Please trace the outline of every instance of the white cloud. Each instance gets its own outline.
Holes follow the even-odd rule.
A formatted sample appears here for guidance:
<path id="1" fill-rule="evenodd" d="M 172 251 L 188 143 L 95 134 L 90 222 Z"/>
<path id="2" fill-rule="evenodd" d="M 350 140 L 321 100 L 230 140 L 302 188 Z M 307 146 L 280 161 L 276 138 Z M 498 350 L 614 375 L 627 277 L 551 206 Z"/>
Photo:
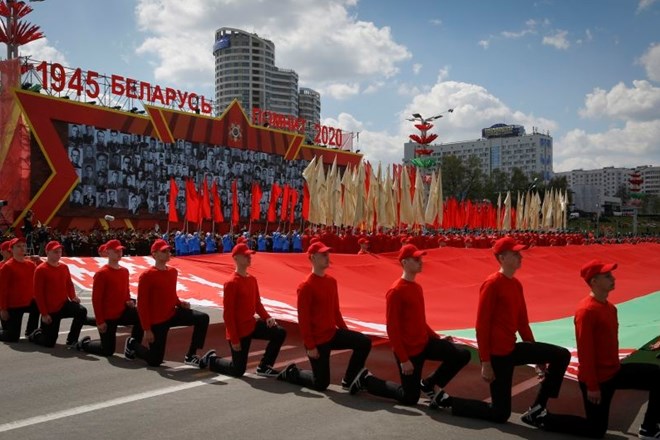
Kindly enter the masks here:
<path id="1" fill-rule="evenodd" d="M 650 8 L 657 0 L 639 0 L 638 8 L 637 9 L 637 13 L 640 13 L 645 10 Z"/>
<path id="2" fill-rule="evenodd" d="M 362 93 L 365 94 L 372 94 L 376 92 L 384 87 L 386 83 L 385 81 L 377 81 L 370 84 L 366 87 Z"/>
<path id="3" fill-rule="evenodd" d="M 437 81 L 431 88 L 420 87 L 417 92 L 396 116 L 400 123 L 387 130 L 379 131 L 370 129 L 369 123 L 360 121 L 350 114 L 344 113 L 340 114 L 337 119 L 325 119 L 324 124 L 341 127 L 347 131 L 360 131 L 360 149 L 372 163 L 400 163 L 403 155 L 403 144 L 408 140 L 408 136 L 416 131 L 413 124 L 406 120 L 413 113 L 419 113 L 427 117 L 439 114 L 444 116 L 435 121 L 432 132 L 439 134 L 438 142 L 449 142 L 480 138 L 481 129 L 500 122 L 522 125 L 531 130 L 533 126 L 552 131 L 557 130 L 557 124 L 553 121 L 511 109 L 481 86 L 462 82 L 445 81 L 440 73 Z M 454 109 L 453 113 L 446 112 L 449 109 Z"/>
<path id="4" fill-rule="evenodd" d="M 442 25 L 442 20 L 440 19 L 432 19 L 431 18 L 430 23 L 435 26 L 439 26 Z"/>
<path id="5" fill-rule="evenodd" d="M 569 40 L 567 39 L 568 31 L 564 30 L 558 30 L 553 34 L 544 36 L 542 42 L 545 45 L 549 45 L 561 50 L 565 50 L 569 48 L 570 44 Z"/>
<path id="6" fill-rule="evenodd" d="M 156 80 L 170 83 L 183 83 L 189 87 L 198 84 L 208 85 L 214 76 L 214 62 L 212 52 L 214 31 L 223 25 L 246 30 L 273 41 L 276 46 L 276 63 L 278 67 L 294 69 L 299 74 L 301 85 L 325 89 L 336 82 L 341 90 L 345 84 L 390 77 L 399 72 L 398 64 L 412 57 L 406 47 L 395 42 L 389 27 L 378 27 L 372 23 L 358 20 L 349 10 L 356 5 L 356 0 L 281 0 L 277 2 L 265 2 L 261 0 L 186 0 L 139 0 L 136 7 L 137 22 L 146 37 L 137 50 L 138 54 L 153 56 Z"/>
<path id="7" fill-rule="evenodd" d="M 423 66 L 423 65 L 419 63 L 414 63 L 412 67 L 413 72 L 415 75 L 419 74 Z"/>
<path id="8" fill-rule="evenodd" d="M 660 82 L 660 43 L 653 43 L 641 58 L 640 61 L 644 67 L 648 78 L 654 81 Z"/>
<path id="9" fill-rule="evenodd" d="M 69 66 L 69 62 L 67 61 L 66 56 L 55 47 L 49 43 L 48 38 L 43 38 L 21 46 L 19 50 L 19 56 L 30 56 L 35 60 L 52 62 L 55 63 L 59 63 L 65 66 Z"/>
<path id="10" fill-rule="evenodd" d="M 445 80 L 449 77 L 449 74 L 450 66 L 445 66 L 441 68 L 438 73 L 438 82 L 441 82 Z"/>
<path id="11" fill-rule="evenodd" d="M 324 125 L 340 127 L 346 132 L 359 133 L 359 139 L 354 136 L 353 143 L 353 151 L 359 149 L 366 159 L 377 165 L 379 161 L 384 164 L 401 163 L 403 158 L 403 144 L 404 140 L 401 136 L 393 135 L 385 130 L 381 132 L 369 130 L 365 123 L 358 120 L 352 115 L 347 113 L 340 113 L 336 119 L 332 118 L 327 118 L 322 121 Z"/>
<path id="12" fill-rule="evenodd" d="M 413 85 L 408 83 L 403 83 L 399 85 L 397 89 L 397 93 L 402 96 L 413 96 L 418 94 L 422 91 L 421 90 L 417 85 Z"/>
<path id="13" fill-rule="evenodd" d="M 584 108 L 580 109 L 580 116 L 594 118 L 606 117 L 626 121 L 630 120 L 643 121 L 658 120 L 660 113 L 660 87 L 656 87 L 644 80 L 634 80 L 632 88 L 628 88 L 624 83 L 618 83 L 609 91 L 598 88 L 586 95 Z"/>
<path id="14" fill-rule="evenodd" d="M 489 39 L 481 40 L 478 43 L 478 45 L 482 47 L 482 48 L 486 50 L 489 48 L 490 44 L 490 37 Z"/>
<path id="15" fill-rule="evenodd" d="M 331 97 L 335 99 L 342 100 L 358 94 L 360 90 L 359 84 L 355 83 L 332 83 L 317 88 L 318 92 L 323 96 Z"/>
<path id="16" fill-rule="evenodd" d="M 657 165 L 660 161 L 660 150 L 657 146 L 657 140 L 660 136 L 660 120 L 643 122 L 629 121 L 621 128 L 614 128 L 601 133 L 588 133 L 581 129 L 572 130 L 560 139 L 555 141 L 554 156 L 554 172 L 567 171 L 575 169 L 593 169 L 608 166 L 633 167 L 645 164 L 652 164 Z"/>

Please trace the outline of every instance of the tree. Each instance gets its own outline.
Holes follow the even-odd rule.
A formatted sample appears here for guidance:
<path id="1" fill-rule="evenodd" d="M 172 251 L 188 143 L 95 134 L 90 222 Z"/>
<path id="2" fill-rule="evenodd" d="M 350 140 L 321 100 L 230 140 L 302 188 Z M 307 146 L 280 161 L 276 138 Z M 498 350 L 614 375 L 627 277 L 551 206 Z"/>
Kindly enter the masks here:
<path id="1" fill-rule="evenodd" d="M 461 159 L 453 155 L 442 157 L 442 184 L 445 197 L 453 197 L 460 199 L 463 186 L 466 175 L 466 169 Z"/>
<path id="2" fill-rule="evenodd" d="M 498 194 L 505 194 L 508 189 L 509 191 L 510 183 L 508 174 L 499 169 L 494 169 L 489 177 L 485 179 L 484 190 L 484 197 L 490 200 L 491 202 L 496 203 L 498 198 Z"/>
<path id="3" fill-rule="evenodd" d="M 512 169 L 510 180 L 510 185 L 509 189 L 514 193 L 519 192 L 525 194 L 530 188 L 530 181 L 528 176 L 519 168 L 516 167 Z"/>

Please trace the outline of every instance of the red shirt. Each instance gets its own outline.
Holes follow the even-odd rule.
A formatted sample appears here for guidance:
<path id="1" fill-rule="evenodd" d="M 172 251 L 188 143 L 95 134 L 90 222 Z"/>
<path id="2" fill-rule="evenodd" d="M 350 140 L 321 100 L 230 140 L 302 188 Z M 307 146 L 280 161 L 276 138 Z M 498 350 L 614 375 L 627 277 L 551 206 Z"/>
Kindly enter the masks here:
<path id="1" fill-rule="evenodd" d="M 520 334 L 523 341 L 533 342 L 534 338 L 529 323 L 522 285 L 515 277 L 509 278 L 498 271 L 488 277 L 481 286 L 478 307 L 476 327 L 476 335 L 480 358 L 484 362 L 490 362 L 491 355 L 501 356 L 510 354 L 514 349 L 516 341 L 516 331 Z"/>
<path id="2" fill-rule="evenodd" d="M 130 299 L 129 282 L 129 271 L 124 267 L 115 269 L 107 265 L 98 270 L 94 276 L 92 292 L 92 302 L 97 325 L 103 324 L 108 320 L 118 319 L 124 311 L 127 303 Z"/>
<path id="3" fill-rule="evenodd" d="M 256 278 L 250 275 L 242 276 L 235 272 L 229 280 L 224 285 L 223 305 L 224 309 L 223 316 L 226 328 L 226 337 L 232 344 L 236 344 L 240 343 L 240 339 L 251 334 L 254 330 L 256 322 L 254 316 L 256 312 L 264 320 L 271 318 L 261 302 L 258 285 Z"/>
<path id="4" fill-rule="evenodd" d="M 0 310 L 6 310 L 10 308 L 28 307 L 34 296 L 34 274 L 36 267 L 35 263 L 29 260 L 24 260 L 23 262 L 19 262 L 12 258 L 5 264 L 0 266 Z"/>
<path id="5" fill-rule="evenodd" d="M 299 286 L 297 292 L 297 304 L 299 325 L 304 344 L 307 349 L 314 349 L 318 345 L 328 342 L 333 338 L 338 328 L 347 328 L 340 311 L 336 279 L 328 275 L 321 277 L 311 273 Z"/>
<path id="6" fill-rule="evenodd" d="M 60 263 L 56 266 L 52 266 L 47 262 L 42 262 L 36 269 L 34 273 L 34 295 L 39 311 L 41 315 L 47 315 L 59 311 L 67 301 L 75 298 L 75 290 L 67 264 Z"/>
<path id="7" fill-rule="evenodd" d="M 407 362 L 409 358 L 422 352 L 431 337 L 437 338 L 438 336 L 427 324 L 425 316 L 425 305 L 422 287 L 417 283 L 399 278 L 386 293 L 386 317 L 387 331 L 393 350 L 400 362 Z"/>
<path id="8" fill-rule="evenodd" d="M 178 273 L 177 269 L 168 266 L 165 270 L 160 270 L 155 267 L 149 268 L 140 275 L 138 283 L 138 313 L 142 327 L 146 331 L 150 331 L 153 325 L 162 323 L 168 320 L 174 316 L 176 307 L 180 306 L 181 302 L 177 295 L 176 289 Z"/>
<path id="9" fill-rule="evenodd" d="M 618 320 L 616 307 L 608 301 L 601 302 L 589 295 L 579 303 L 574 320 L 579 363 L 578 374 L 579 381 L 586 383 L 588 390 L 593 391 L 599 390 L 599 384 L 612 378 L 620 370 L 618 335 Z"/>

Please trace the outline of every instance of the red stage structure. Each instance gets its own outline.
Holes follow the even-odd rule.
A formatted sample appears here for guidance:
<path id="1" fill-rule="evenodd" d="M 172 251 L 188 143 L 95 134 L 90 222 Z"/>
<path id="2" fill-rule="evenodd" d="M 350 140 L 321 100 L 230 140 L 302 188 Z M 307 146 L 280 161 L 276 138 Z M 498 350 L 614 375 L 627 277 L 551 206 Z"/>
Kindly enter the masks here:
<path id="1" fill-rule="evenodd" d="M 107 87 L 123 96 L 148 98 L 150 102 L 177 107 L 173 109 L 142 103 L 145 112 L 133 107 L 127 111 L 121 111 L 121 106 L 97 105 L 97 101 L 81 102 L 75 100 L 92 93 L 103 98 L 109 91 L 97 90 L 89 84 L 100 85 L 93 73 L 72 69 L 60 72 L 57 66 L 42 63 L 26 70 L 33 80 L 40 68 L 49 75 L 41 93 L 20 89 L 20 66 L 17 60 L 9 60 L 0 67 L 3 77 L 2 99 L 3 145 L 0 167 L 5 194 L 0 198 L 9 201 L 14 227 L 18 226 L 29 208 L 41 223 L 62 229 L 75 226 L 85 230 L 104 225 L 103 217 L 109 214 L 133 228 L 153 227 L 155 221 L 165 224 L 170 217 L 161 205 L 169 205 L 169 177 L 177 173 L 179 199 L 185 194 L 184 180 L 190 180 L 198 192 L 206 182 L 206 193 L 200 195 L 202 201 L 217 200 L 227 208 L 235 199 L 242 205 L 250 206 L 250 186 L 254 180 L 267 195 L 273 183 L 288 184 L 296 193 L 295 201 L 302 201 L 302 178 L 297 186 L 291 181 L 300 177 L 292 169 L 302 169 L 315 155 L 328 165 L 336 158 L 339 166 L 358 165 L 363 155 L 347 151 L 305 144 L 303 134 L 254 125 L 236 100 L 218 118 L 198 113 L 200 99 L 190 100 L 191 93 L 151 85 L 113 75 Z M 153 188 L 155 209 L 147 208 L 146 191 L 141 198 L 137 189 L 140 174 L 150 173 L 149 188 Z M 123 183 L 108 184 L 114 172 L 111 160 L 115 146 L 122 163 L 116 170 Z M 247 224 L 253 216 L 249 209 L 239 211 L 234 223 Z M 245 164 L 229 171 L 221 165 L 225 156 Z M 174 170 L 177 163 L 169 152 L 181 146 L 179 161 L 186 174 Z M 208 192 L 212 185 L 227 193 L 226 201 Z M 261 158 L 258 165 L 246 167 L 247 155 Z M 118 198 L 117 203 L 100 204 L 102 197 L 111 198 L 114 193 Z M 57 80 L 61 97 L 49 96 Z M 88 199 L 96 202 L 82 203 L 81 193 L 90 189 Z M 29 133 L 21 126 L 19 114 L 24 117 L 30 129 Z M 179 210 L 179 223 L 171 226 L 181 227 L 185 211 Z M 279 164 L 281 175 L 273 176 L 273 164 Z M 301 219 L 292 214 L 301 212 L 299 206 L 289 217 L 298 223 Z M 211 219 L 210 207 L 203 212 L 202 219 Z M 89 149 L 92 160 L 87 165 L 83 157 Z M 292 198 L 277 203 L 286 209 Z M 194 167 L 188 150 L 196 152 Z M 128 140 L 114 144 L 109 137 Z M 144 207 L 137 202 L 132 205 L 134 194 Z M 225 179 L 239 180 L 237 186 Z M 205 111 L 210 106 L 201 98 Z M 168 186 L 167 191 L 159 190 L 163 184 Z M 261 209 L 261 214 L 265 223 L 265 209 Z M 257 168 L 262 176 L 252 175 Z M 181 110 L 188 104 L 193 105 L 186 111 Z M 94 186 L 84 180 L 94 180 Z M 103 186 L 97 184 L 103 178 Z"/>

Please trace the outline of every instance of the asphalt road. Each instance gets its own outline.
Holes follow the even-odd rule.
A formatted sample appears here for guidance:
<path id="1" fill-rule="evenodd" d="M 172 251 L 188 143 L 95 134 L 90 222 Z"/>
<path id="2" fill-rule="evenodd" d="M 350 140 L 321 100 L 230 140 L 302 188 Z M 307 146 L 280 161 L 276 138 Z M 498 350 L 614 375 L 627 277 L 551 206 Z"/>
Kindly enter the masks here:
<path id="1" fill-rule="evenodd" d="M 0 439 L 143 439 L 148 440 L 222 438 L 255 439 L 396 439 L 406 437 L 421 439 L 460 439 L 471 438 L 508 439 L 551 439 L 573 438 L 539 431 L 520 422 L 520 414 L 527 409 L 534 397 L 537 382 L 530 367 L 517 368 L 514 390 L 513 414 L 508 424 L 495 425 L 481 421 L 454 417 L 446 410 L 430 410 L 422 399 L 416 407 L 407 407 L 362 392 L 352 397 L 338 385 L 348 360 L 348 352 L 338 352 L 332 356 L 333 384 L 324 394 L 253 374 L 265 344 L 254 341 L 247 375 L 239 380 L 184 365 L 182 361 L 191 333 L 189 329 L 175 329 L 170 332 L 165 364 L 159 368 L 148 368 L 140 361 L 127 361 L 119 354 L 107 359 L 65 349 L 63 344 L 70 320 L 64 320 L 57 346 L 51 350 L 38 347 L 24 340 L 15 344 L 0 344 Z M 608 437 L 618 439 L 635 437 L 646 405 L 644 392 L 619 392 L 614 401 Z M 487 385 L 480 379 L 478 363 L 472 361 L 446 389 L 450 394 L 482 399 L 488 398 Z M 381 378 L 399 381 L 391 351 L 386 341 L 376 339 L 366 366 Z M 294 361 L 308 368 L 296 324 L 282 323 L 288 329 L 288 336 L 278 361 L 280 367 Z M 550 402 L 549 411 L 582 414 L 579 392 L 576 383 L 565 381 L 560 398 Z M 213 347 L 222 355 L 229 354 L 219 309 L 205 309 L 212 317 L 205 350 Z M 121 351 L 127 332 L 120 327 L 117 350 Z M 98 337 L 95 327 L 85 327 L 82 336 Z M 83 296 L 83 303 L 91 310 L 89 299 Z"/>

